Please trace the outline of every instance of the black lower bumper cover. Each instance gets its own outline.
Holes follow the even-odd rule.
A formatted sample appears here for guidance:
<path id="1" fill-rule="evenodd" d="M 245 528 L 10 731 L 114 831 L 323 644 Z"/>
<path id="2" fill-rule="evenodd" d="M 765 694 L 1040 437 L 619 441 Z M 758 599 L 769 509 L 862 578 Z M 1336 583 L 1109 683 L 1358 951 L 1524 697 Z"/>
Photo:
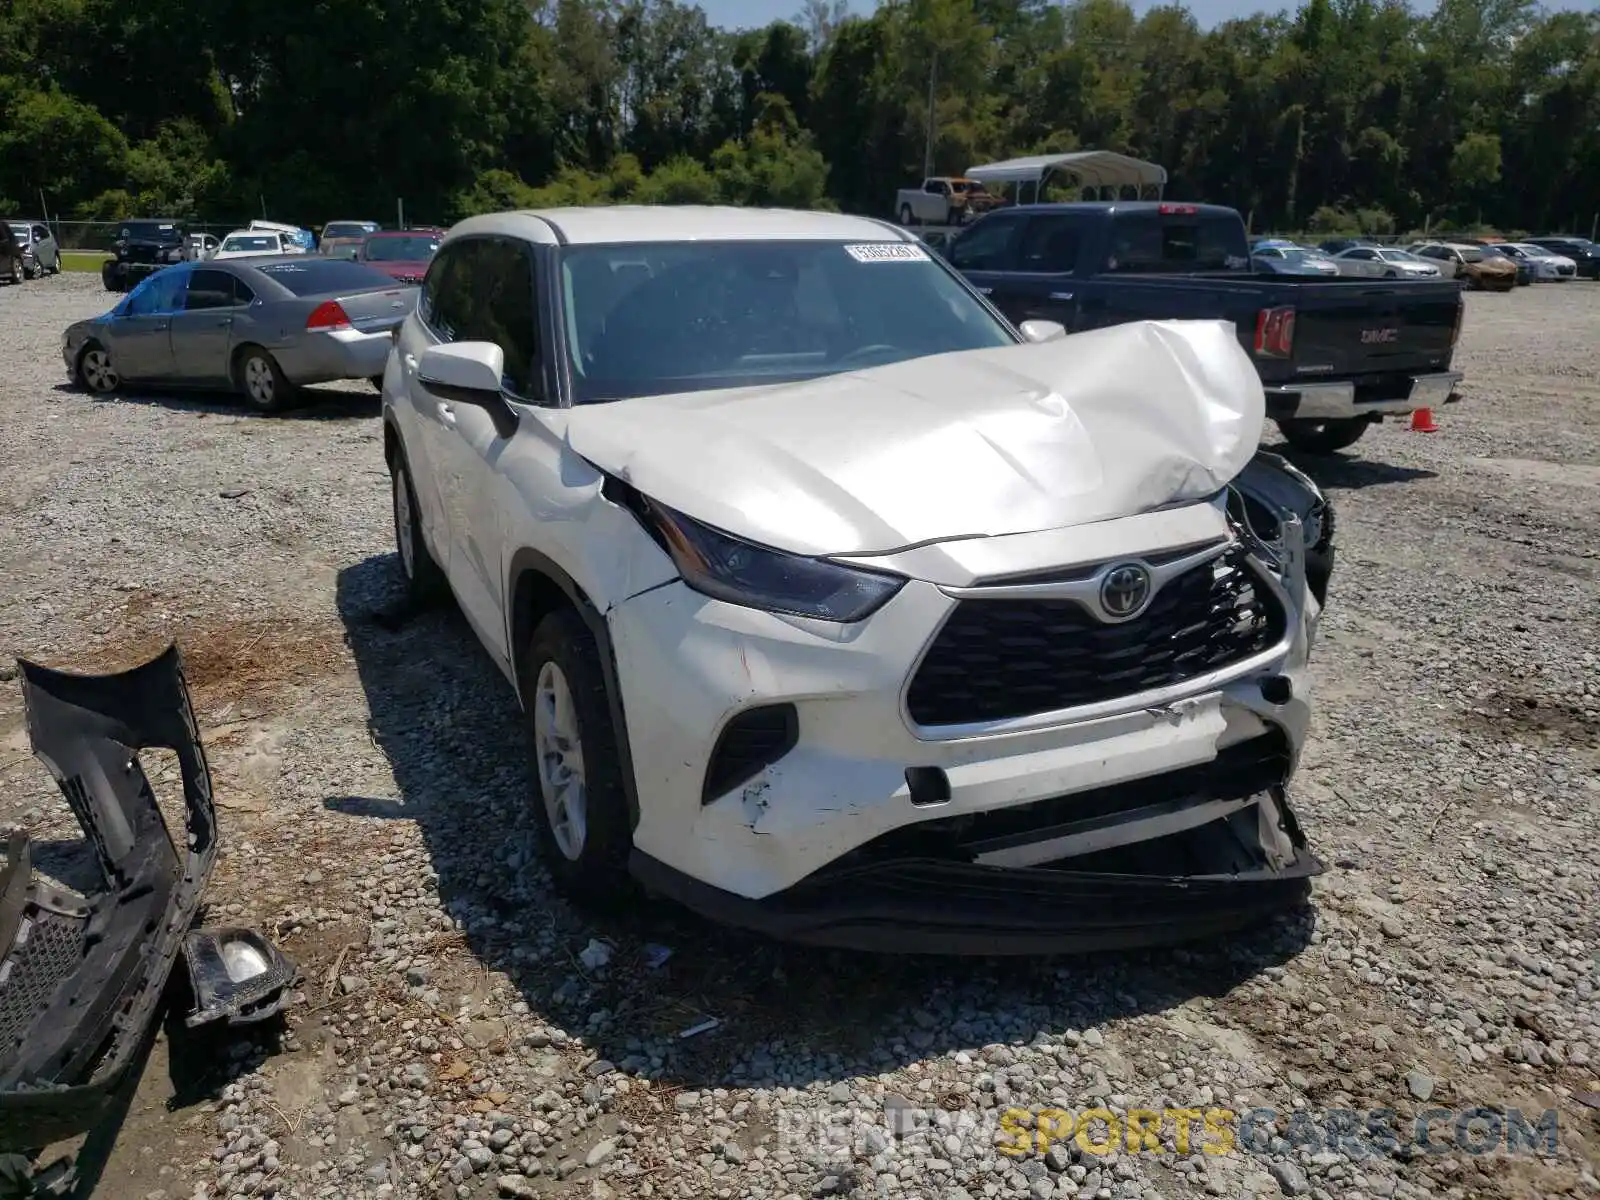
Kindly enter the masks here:
<path id="1" fill-rule="evenodd" d="M 1003 868 L 933 859 L 907 859 L 838 871 L 824 871 L 771 898 L 750 900 L 704 884 L 636 850 L 629 866 L 641 883 L 709 919 L 796 943 L 883 953 L 966 955 L 1038 955 L 1161 946 L 1213 937 L 1241 930 L 1303 903 L 1323 865 L 1302 847 L 1284 870 L 1220 878 L 1117 875 L 1083 871 Z"/>
<path id="2" fill-rule="evenodd" d="M 104 886 L 81 893 L 56 885 L 32 870 L 32 852 L 26 833 L 13 834 L 0 880 L 0 1153 L 30 1153 L 100 1126 L 150 1034 L 168 977 L 182 949 L 214 862 L 217 842 L 211 781 L 176 648 L 122 674 L 78 676 L 19 662 L 30 739 L 36 755 L 48 765 L 94 850 Z M 186 830 L 169 833 L 136 752 L 153 746 L 175 751 L 182 775 Z"/>

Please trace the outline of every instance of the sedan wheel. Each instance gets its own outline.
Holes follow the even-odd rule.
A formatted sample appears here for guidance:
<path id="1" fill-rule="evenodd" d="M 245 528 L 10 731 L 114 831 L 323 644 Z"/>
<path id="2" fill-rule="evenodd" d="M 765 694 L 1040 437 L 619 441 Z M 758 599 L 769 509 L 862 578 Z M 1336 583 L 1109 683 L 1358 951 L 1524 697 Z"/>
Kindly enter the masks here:
<path id="1" fill-rule="evenodd" d="M 98 394 L 105 394 L 114 391 L 121 383 L 120 377 L 110 358 L 109 352 L 97 344 L 91 344 L 79 357 L 78 371 L 80 382 L 91 391 Z"/>
<path id="2" fill-rule="evenodd" d="M 291 396 L 291 387 L 274 360 L 265 350 L 253 347 L 245 351 L 239 362 L 238 380 L 247 403 L 257 411 L 265 413 L 278 412 L 287 406 Z"/>

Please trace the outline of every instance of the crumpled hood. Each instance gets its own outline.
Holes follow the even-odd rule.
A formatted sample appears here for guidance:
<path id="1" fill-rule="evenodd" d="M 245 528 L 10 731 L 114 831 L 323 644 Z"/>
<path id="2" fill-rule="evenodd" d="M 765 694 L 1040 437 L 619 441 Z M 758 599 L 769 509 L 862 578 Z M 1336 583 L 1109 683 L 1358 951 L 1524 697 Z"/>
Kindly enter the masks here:
<path id="1" fill-rule="evenodd" d="M 809 555 L 874 554 L 940 540 L 1032 532 L 1112 519 L 1210 497 L 1243 469 L 1258 447 L 1264 415 L 1263 387 L 1230 322 L 1166 321 L 1127 324 L 1043 343 L 940 355 L 794 384 L 634 399 L 552 412 L 574 452 L 671 508 L 761 544 Z"/>

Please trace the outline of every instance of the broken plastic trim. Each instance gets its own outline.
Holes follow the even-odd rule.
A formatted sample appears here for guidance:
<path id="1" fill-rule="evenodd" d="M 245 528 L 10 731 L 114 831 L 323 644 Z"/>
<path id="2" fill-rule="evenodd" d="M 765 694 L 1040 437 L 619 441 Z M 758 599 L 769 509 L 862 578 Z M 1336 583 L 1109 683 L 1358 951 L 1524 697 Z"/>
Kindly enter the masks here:
<path id="1" fill-rule="evenodd" d="M 163 990 L 195 914 L 215 859 L 217 839 L 211 781 L 176 646 L 169 646 L 160 656 L 126 672 L 96 676 L 70 674 L 18 660 L 31 749 L 47 765 L 95 851 L 104 886 L 83 896 L 32 873 L 27 834 L 14 834 L 0 881 L 0 1151 L 30 1152 L 96 1128 L 105 1118 L 157 1015 Z M 145 747 L 174 750 L 181 770 L 186 825 L 179 852 L 136 755 Z"/>
<path id="2" fill-rule="evenodd" d="M 224 1019 L 232 1026 L 257 1023 L 281 1012 L 288 998 L 288 989 L 298 976 L 298 967 L 265 938 L 255 931 L 240 927 L 194 930 L 185 941 L 184 954 L 195 1003 L 194 1010 L 184 1019 L 190 1028 Z"/>

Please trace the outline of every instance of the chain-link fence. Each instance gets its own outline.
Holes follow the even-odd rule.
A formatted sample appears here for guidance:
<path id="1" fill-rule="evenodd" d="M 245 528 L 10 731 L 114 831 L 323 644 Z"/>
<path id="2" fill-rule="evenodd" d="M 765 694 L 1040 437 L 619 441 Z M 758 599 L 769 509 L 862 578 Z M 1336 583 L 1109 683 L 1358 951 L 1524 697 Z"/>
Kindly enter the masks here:
<path id="1" fill-rule="evenodd" d="M 62 249 L 97 252 L 111 252 L 119 231 L 125 221 L 52 220 L 48 222 Z M 236 221 L 178 220 L 186 232 L 193 234 L 209 234 L 221 239 L 230 233 L 248 227 L 251 218 Z M 321 223 L 303 226 L 320 236 Z M 407 226 L 418 226 L 426 223 L 411 219 L 408 213 Z"/>

